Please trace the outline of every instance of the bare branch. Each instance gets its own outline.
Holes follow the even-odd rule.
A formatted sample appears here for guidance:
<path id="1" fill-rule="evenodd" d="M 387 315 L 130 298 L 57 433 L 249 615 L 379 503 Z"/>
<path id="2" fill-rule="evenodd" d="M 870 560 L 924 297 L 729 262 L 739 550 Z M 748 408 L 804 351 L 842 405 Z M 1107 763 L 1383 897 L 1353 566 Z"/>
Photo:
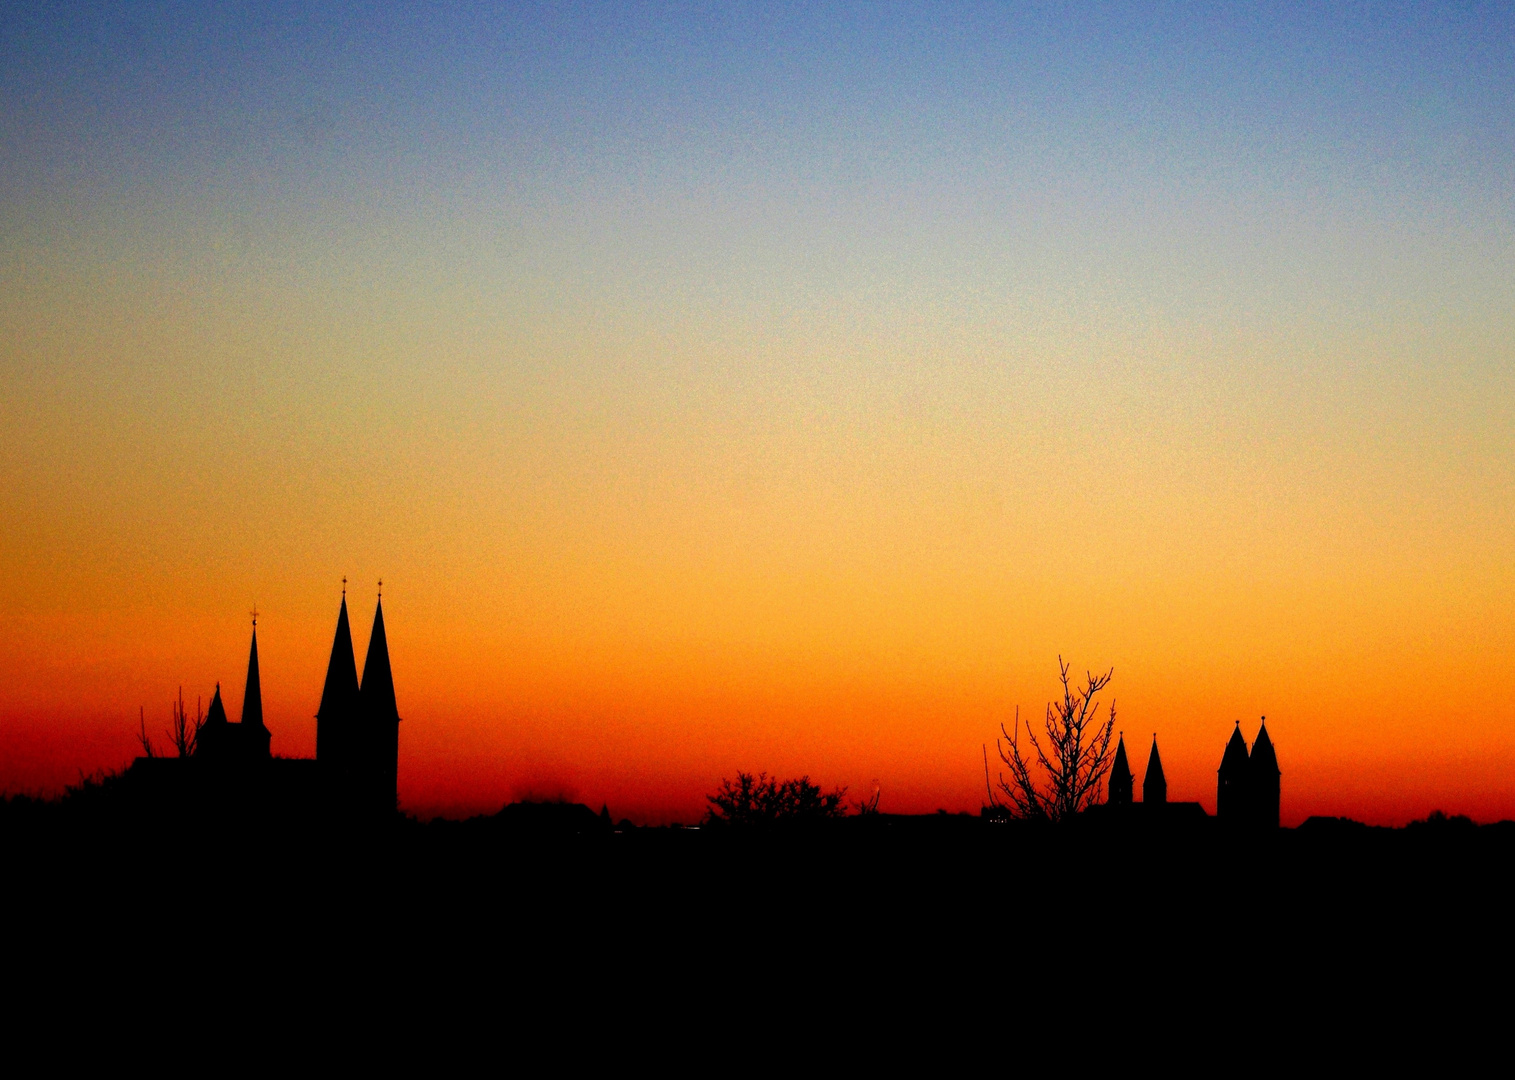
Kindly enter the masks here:
<path id="1" fill-rule="evenodd" d="M 1002 738 L 996 741 L 1000 756 L 1011 773 L 1008 781 L 1002 774 L 999 784 L 1014 815 L 1028 819 L 1058 821 L 1071 819 L 1098 799 L 1103 780 L 1113 761 L 1110 745 L 1116 712 L 1112 701 L 1103 724 L 1099 719 L 1098 693 L 1113 679 L 1113 668 L 1098 676 L 1086 671 L 1085 685 L 1077 690 L 1069 680 L 1070 666 L 1058 656 L 1063 701 L 1047 703 L 1042 739 L 1028 726 L 1027 732 L 1035 760 L 1035 768 L 1021 749 L 1018 711 L 1013 735 L 1001 725 Z M 1037 773 L 1046 778 L 1044 784 L 1037 784 Z M 987 754 L 985 749 L 986 785 L 988 781 Z"/>
<path id="2" fill-rule="evenodd" d="M 145 757 L 154 758 L 158 756 L 155 748 L 145 730 L 145 714 L 143 708 L 139 706 L 139 728 L 138 741 L 142 748 Z"/>

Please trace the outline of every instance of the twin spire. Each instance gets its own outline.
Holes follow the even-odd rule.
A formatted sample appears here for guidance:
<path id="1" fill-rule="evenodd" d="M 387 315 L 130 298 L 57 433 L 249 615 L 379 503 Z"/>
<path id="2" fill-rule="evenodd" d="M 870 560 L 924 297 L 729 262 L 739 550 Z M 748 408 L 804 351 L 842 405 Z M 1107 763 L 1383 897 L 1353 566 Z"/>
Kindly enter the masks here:
<path id="1" fill-rule="evenodd" d="M 1108 788 L 1107 801 L 1112 804 L 1132 804 L 1134 795 L 1134 776 L 1131 771 L 1122 733 L 1121 732 L 1112 765 Z M 1167 787 L 1157 746 L 1156 735 L 1154 735 L 1142 791 L 1143 803 L 1165 803 L 1167 799 Z"/>
<path id="2" fill-rule="evenodd" d="M 348 790 L 352 798 L 375 812 L 394 811 L 396 797 L 399 719 L 380 596 L 377 603 L 361 683 L 358 676 L 346 598 L 346 579 L 317 719 L 317 760 L 337 785 Z"/>

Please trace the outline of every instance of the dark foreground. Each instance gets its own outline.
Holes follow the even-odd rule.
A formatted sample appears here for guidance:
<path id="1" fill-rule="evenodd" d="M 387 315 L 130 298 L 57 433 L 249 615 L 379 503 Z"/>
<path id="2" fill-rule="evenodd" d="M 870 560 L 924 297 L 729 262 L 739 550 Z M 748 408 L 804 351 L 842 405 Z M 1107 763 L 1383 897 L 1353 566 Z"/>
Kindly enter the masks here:
<path id="1" fill-rule="evenodd" d="M 403 985 L 443 1001 L 490 985 L 531 986 L 611 1004 L 662 1000 L 671 1009 L 752 993 L 760 984 L 786 988 L 796 1007 L 857 997 L 945 994 L 960 999 L 1070 988 L 1078 993 L 1219 995 L 1237 1005 L 1358 999 L 1364 994 L 1442 995 L 1510 962 L 1515 824 L 1381 830 L 1327 823 L 1251 837 L 1208 829 L 1036 828 L 960 816 L 850 818 L 816 827 L 744 833 L 715 830 L 504 827 L 495 819 L 429 825 L 223 821 L 212 827 L 99 813 L 71 817 L 10 809 L 3 824 L 4 900 L 15 962 L 34 971 L 106 968 L 127 977 L 174 972 L 200 986 L 281 987 L 282 994 L 371 992 Z"/>

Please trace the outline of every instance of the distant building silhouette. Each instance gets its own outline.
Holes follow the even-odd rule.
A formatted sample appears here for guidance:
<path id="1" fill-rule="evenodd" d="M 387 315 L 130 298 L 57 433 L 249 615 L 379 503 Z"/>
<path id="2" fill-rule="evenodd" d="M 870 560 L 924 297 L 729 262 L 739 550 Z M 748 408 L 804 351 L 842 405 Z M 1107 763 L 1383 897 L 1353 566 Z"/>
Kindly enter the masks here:
<path id="1" fill-rule="evenodd" d="M 1119 739 L 1108 783 L 1108 793 L 1107 802 L 1111 805 L 1130 805 L 1133 801 L 1133 786 L 1134 776 L 1130 769 L 1122 732 Z"/>
<path id="2" fill-rule="evenodd" d="M 317 751 L 315 760 L 275 758 L 270 753 L 271 734 L 264 722 L 255 618 L 240 723 L 229 723 L 218 683 L 191 758 L 138 758 L 127 775 L 150 796 L 161 798 L 170 791 L 223 803 L 240 800 L 247 811 L 276 812 L 321 807 L 349 816 L 380 818 L 394 813 L 397 806 L 398 714 L 381 601 L 377 605 L 361 685 L 358 680 L 344 589 L 326 676 L 317 713 Z"/>
<path id="3" fill-rule="evenodd" d="M 205 721 L 196 742 L 195 757 L 210 761 L 242 763 L 269 759 L 271 736 L 263 721 L 256 624 L 254 620 L 241 722 L 234 725 L 228 722 L 218 683 Z"/>
<path id="4" fill-rule="evenodd" d="M 376 610 L 361 685 L 357 676 L 354 651 L 344 593 L 317 717 L 317 758 L 331 783 L 356 805 L 377 814 L 394 809 L 397 795 L 398 743 L 399 719 L 380 598 Z"/>
<path id="5" fill-rule="evenodd" d="M 1276 829 L 1280 822 L 1281 775 L 1273 745 L 1266 731 L 1264 716 L 1256 741 L 1249 752 L 1238 721 L 1232 736 L 1228 743 L 1218 772 L 1217 817 L 1230 826 L 1270 829 Z"/>
<path id="6" fill-rule="evenodd" d="M 1216 818 L 1229 827 L 1276 829 L 1280 822 L 1280 772 L 1273 743 L 1266 731 L 1265 721 L 1250 752 L 1238 724 L 1226 747 L 1220 767 Z M 1198 802 L 1169 803 L 1167 784 L 1155 733 L 1142 783 L 1142 803 L 1133 803 L 1133 778 L 1122 734 L 1118 742 L 1109 777 L 1106 803 L 1090 808 L 1092 819 L 1116 827 L 1188 828 L 1211 818 Z"/>
<path id="7" fill-rule="evenodd" d="M 1165 804 L 1167 800 L 1167 786 L 1158 750 L 1156 734 L 1154 734 L 1149 760 L 1143 782 L 1143 802 L 1152 805 Z"/>

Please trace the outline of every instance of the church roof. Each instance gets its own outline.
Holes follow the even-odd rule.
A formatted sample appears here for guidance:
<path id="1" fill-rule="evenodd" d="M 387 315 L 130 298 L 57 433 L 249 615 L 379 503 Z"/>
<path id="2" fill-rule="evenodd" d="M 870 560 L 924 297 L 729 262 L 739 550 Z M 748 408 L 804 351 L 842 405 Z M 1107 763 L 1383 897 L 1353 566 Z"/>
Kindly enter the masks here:
<path id="1" fill-rule="evenodd" d="M 1248 749 L 1241 733 L 1238 720 L 1236 728 L 1226 748 L 1219 771 L 1223 773 L 1231 772 L 1238 773 L 1246 768 L 1248 764 Z"/>
<path id="2" fill-rule="evenodd" d="M 246 686 L 242 709 L 241 722 L 246 728 L 264 727 L 256 630 L 256 624 L 254 624 L 249 660 Z"/>
<path id="3" fill-rule="evenodd" d="M 1112 767 L 1112 777 L 1117 777 L 1123 779 L 1131 778 L 1133 775 L 1130 769 L 1122 732 L 1120 736 Z"/>
<path id="4" fill-rule="evenodd" d="M 1278 767 L 1275 750 L 1267 733 L 1264 719 L 1252 749 L 1250 763 L 1254 772 L 1264 775 L 1278 775 L 1280 771 Z"/>
<path id="5" fill-rule="evenodd" d="M 362 678 L 361 695 L 364 708 L 370 718 L 398 721 L 397 707 L 383 618 L 381 599 L 377 606 Z"/>
<path id="6" fill-rule="evenodd" d="M 1156 735 L 1154 735 L 1144 780 L 1144 788 L 1159 785 L 1165 787 L 1165 778 L 1158 750 Z"/>
<path id="7" fill-rule="evenodd" d="M 203 727 L 223 726 L 229 723 L 221 697 L 219 684 L 217 682 L 212 700 L 208 708 Z"/>
<path id="8" fill-rule="evenodd" d="M 359 696 L 359 685 L 355 662 L 355 654 L 344 593 L 341 605 L 324 686 L 317 714 L 318 718 L 332 718 L 342 715 L 356 704 Z"/>

